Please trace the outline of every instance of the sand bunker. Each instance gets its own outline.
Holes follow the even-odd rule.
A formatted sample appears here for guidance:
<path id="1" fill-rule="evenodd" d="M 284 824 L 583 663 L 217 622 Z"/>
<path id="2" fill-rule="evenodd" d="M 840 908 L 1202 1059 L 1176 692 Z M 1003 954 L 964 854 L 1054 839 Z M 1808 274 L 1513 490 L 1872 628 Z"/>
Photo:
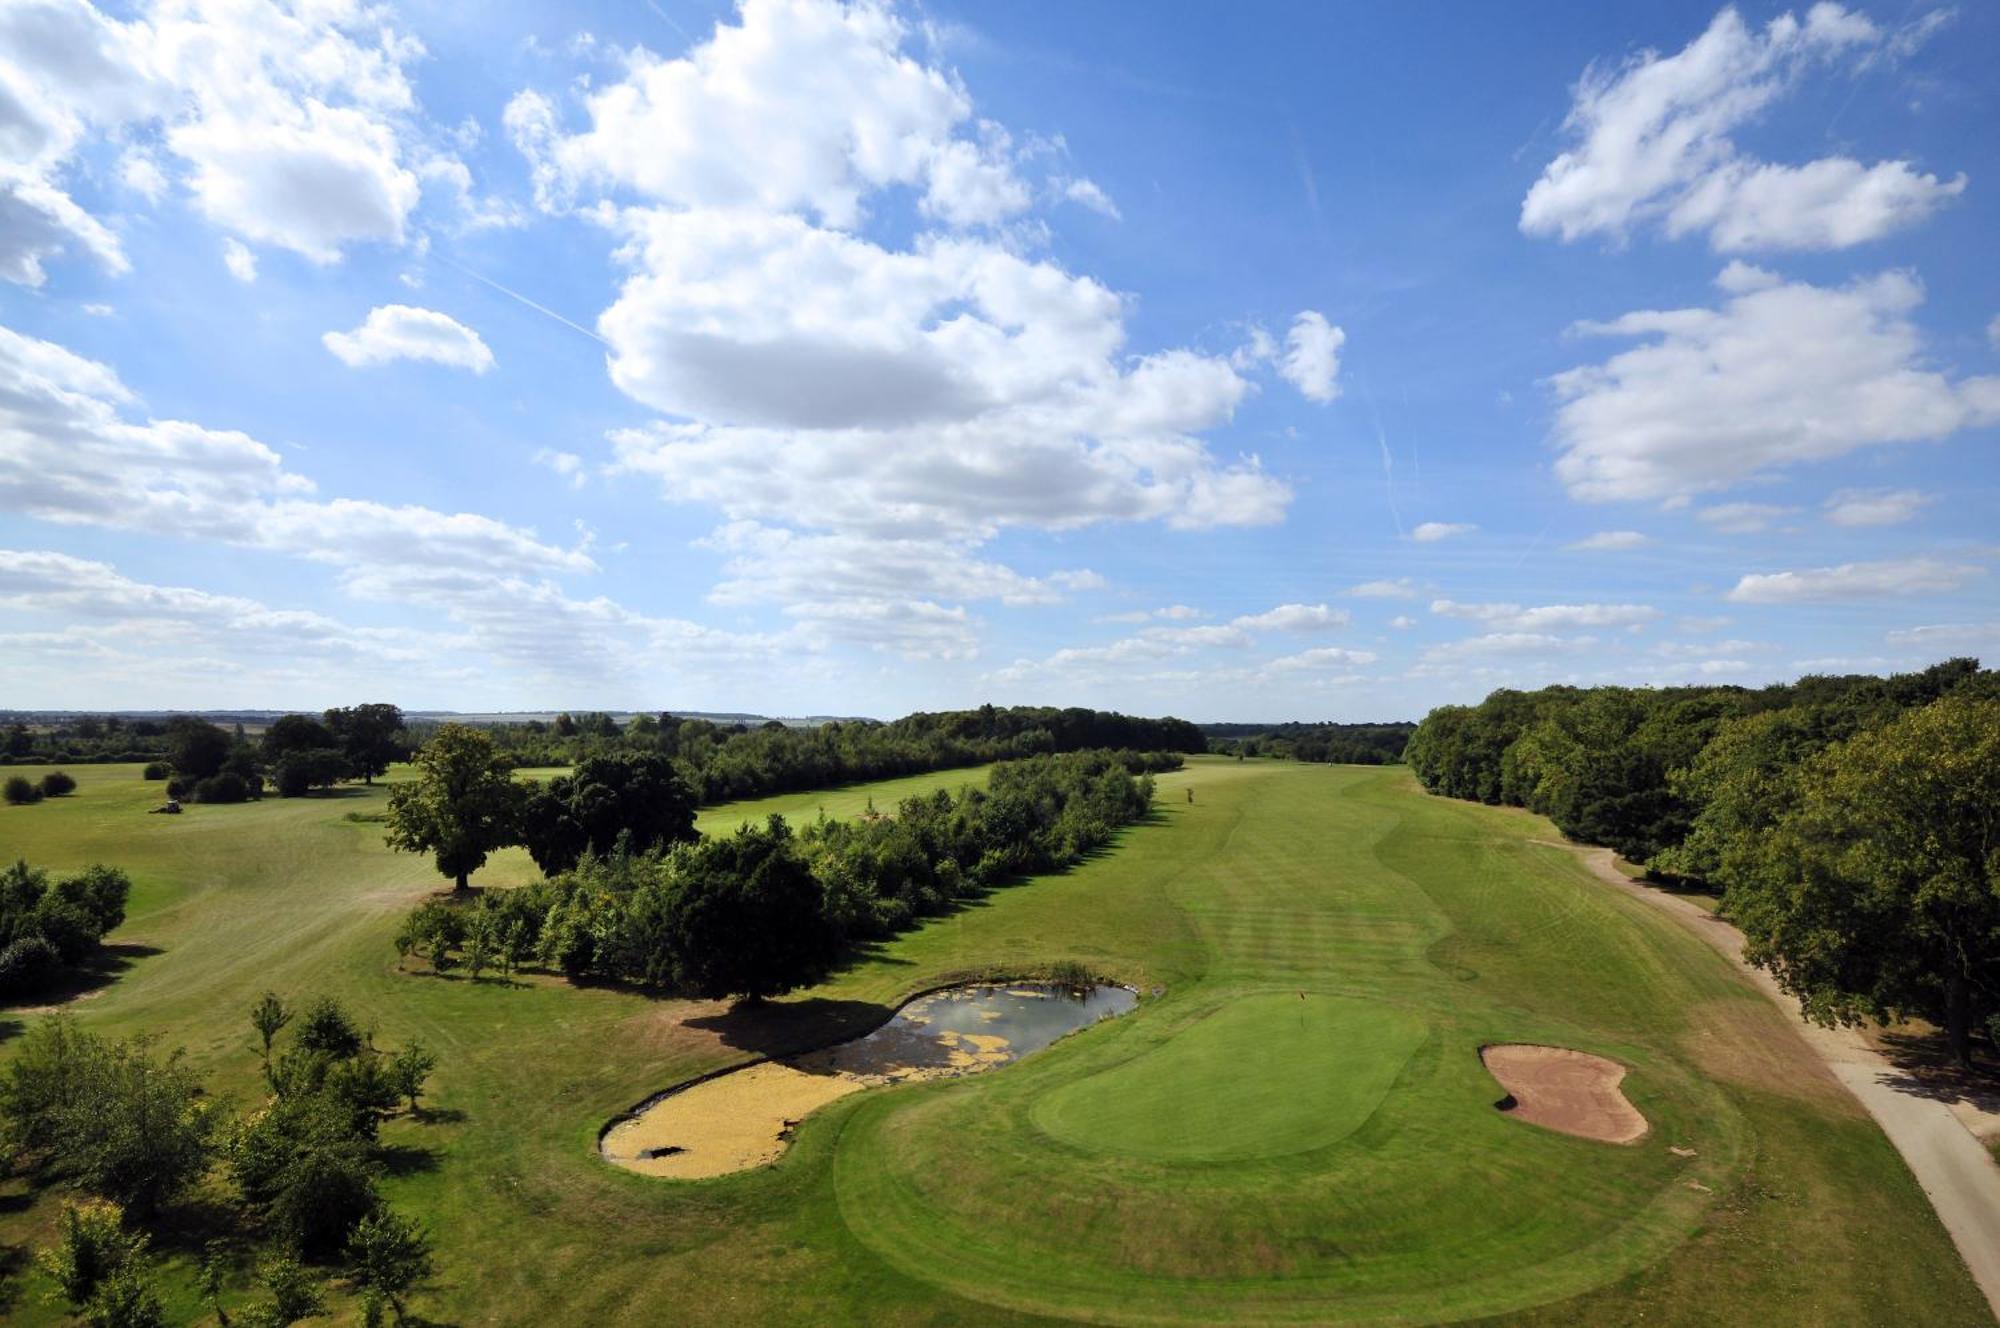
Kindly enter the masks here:
<path id="1" fill-rule="evenodd" d="M 1488 1071 L 1509 1093 L 1499 1106 L 1510 1115 L 1548 1129 L 1608 1143 L 1632 1143 L 1648 1133 L 1648 1122 L 1619 1089 L 1627 1069 L 1614 1061 L 1571 1049 L 1525 1044 L 1503 1044 L 1484 1047 L 1479 1054 Z"/>
<path id="2" fill-rule="evenodd" d="M 866 1086 L 859 1078 L 838 1074 L 814 1074 L 777 1062 L 766 1062 L 695 1084 L 610 1129 L 601 1142 L 603 1156 L 617 1165 L 649 1175 L 689 1179 L 708 1177 L 770 1162 L 784 1151 L 788 1128 L 821 1106 Z"/>
<path id="3" fill-rule="evenodd" d="M 1039 989 L 984 984 L 936 992 L 907 1004 L 886 1024 L 862 1038 L 785 1060 L 762 1062 L 669 1091 L 611 1127 L 600 1139 L 600 1152 L 610 1163 L 648 1175 L 682 1179 L 710 1178 L 776 1161 L 788 1145 L 792 1128 L 816 1109 L 866 1087 L 975 1073 L 1001 1066 L 1097 1019 L 1131 1009 L 1136 996 L 1125 988 Z"/>

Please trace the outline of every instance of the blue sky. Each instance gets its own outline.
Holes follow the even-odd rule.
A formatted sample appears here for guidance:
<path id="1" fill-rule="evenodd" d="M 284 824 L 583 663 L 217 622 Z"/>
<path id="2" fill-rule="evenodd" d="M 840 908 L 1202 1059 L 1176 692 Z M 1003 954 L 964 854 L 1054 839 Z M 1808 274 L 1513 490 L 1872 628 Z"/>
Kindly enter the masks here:
<path id="1" fill-rule="evenodd" d="M 1776 680 L 1807 671 L 1879 671 L 2000 650 L 1995 442 L 2000 436 L 2000 135 L 2000 14 L 1986 7 L 1384 6 L 840 5 L 813 0 L 552 5 L 20 1 L 0 11 L 0 650 L 9 704 L 28 707 L 316 707 L 381 696 L 418 709 L 669 708 L 885 714 L 986 701 L 1087 704 L 1200 718 L 1403 718 L 1507 684 Z"/>

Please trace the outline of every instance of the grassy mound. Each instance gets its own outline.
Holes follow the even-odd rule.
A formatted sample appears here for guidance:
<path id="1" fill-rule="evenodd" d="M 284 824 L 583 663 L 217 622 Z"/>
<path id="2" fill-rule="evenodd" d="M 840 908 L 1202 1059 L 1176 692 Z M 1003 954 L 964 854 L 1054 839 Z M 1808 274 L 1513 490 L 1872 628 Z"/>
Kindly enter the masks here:
<path id="1" fill-rule="evenodd" d="M 1034 1123 L 1054 1137 L 1089 1152 L 1121 1154 L 1164 1161 L 1213 1162 L 1278 1157 L 1328 1146 L 1354 1132 L 1374 1114 L 1428 1031 L 1423 1019 L 1376 1002 L 1285 992 L 1246 997 L 1225 1005 L 1159 1046 L 1122 1065 L 1055 1090 L 1037 1102 L 1030 1114 Z"/>

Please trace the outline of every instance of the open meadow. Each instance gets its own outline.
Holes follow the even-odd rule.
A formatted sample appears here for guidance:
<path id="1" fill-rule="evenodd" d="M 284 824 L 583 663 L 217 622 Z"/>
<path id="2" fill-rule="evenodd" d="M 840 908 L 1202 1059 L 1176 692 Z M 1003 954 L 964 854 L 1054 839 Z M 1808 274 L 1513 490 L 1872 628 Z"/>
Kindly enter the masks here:
<path id="1" fill-rule="evenodd" d="M 413 1309 L 441 1323 L 1427 1323 L 1991 1323 L 1987 1308 L 1897 1153 L 1770 1004 L 1703 942 L 1591 878 L 1541 817 L 1426 796 L 1406 770 L 1198 758 L 1160 780 L 1154 814 L 1075 870 L 1012 884 L 862 953 L 824 985 L 760 1006 L 672 1000 L 535 973 L 477 981 L 398 960 L 390 941 L 405 910 L 444 885 L 427 860 L 382 846 L 383 786 L 148 817 L 160 791 L 128 766 L 77 767 L 76 795 L 0 812 L 0 853 L 59 870 L 103 860 L 135 879 L 128 922 L 111 937 L 122 970 L 69 1004 L 90 1030 L 157 1033 L 240 1110 L 260 1100 L 259 1055 L 246 1011 L 260 993 L 338 995 L 389 1047 L 418 1036 L 440 1052 L 430 1119 L 384 1125 L 398 1161 L 384 1190 L 437 1234 L 438 1274 Z M 907 996 L 965 976 L 1026 976 L 1071 961 L 1142 992 L 1140 1008 L 991 1074 L 855 1093 L 810 1116 L 776 1165 L 696 1183 L 653 1179 L 608 1166 L 593 1149 L 604 1122 L 660 1088 L 756 1056 L 813 1047 L 879 1023 Z M 1506 1115 L 1479 1051 L 1494 1043 L 1543 1043 L 1591 1052 L 1627 1067 L 1623 1090 L 1650 1128 L 1629 1145 L 1571 1138 Z M 15 1181 L 0 1199 L 9 1323 L 60 1322 L 24 1252 L 47 1241 L 57 1205 Z M 706 833 L 767 814 L 846 816 L 984 777 L 964 770 L 705 810 Z M 169 1308 L 181 1322 L 196 1314 L 191 1252 L 167 1240 Z M 488 890 L 535 878 L 525 853 L 504 851 L 473 879 Z M 0 1031 L 13 1041 L 35 1013 L 13 1010 Z"/>

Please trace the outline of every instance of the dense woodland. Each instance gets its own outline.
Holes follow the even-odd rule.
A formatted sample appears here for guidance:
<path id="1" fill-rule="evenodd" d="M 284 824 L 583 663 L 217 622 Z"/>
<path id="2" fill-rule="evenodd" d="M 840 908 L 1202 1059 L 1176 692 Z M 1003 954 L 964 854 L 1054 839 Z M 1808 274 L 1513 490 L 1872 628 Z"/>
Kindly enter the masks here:
<path id="1" fill-rule="evenodd" d="M 1893 678 L 1809 676 L 1787 686 L 1648 689 L 1552 687 L 1535 692 L 1497 691 L 1477 706 L 1444 706 L 1427 716 L 1410 740 L 1405 759 L 1431 792 L 1528 808 L 1547 815 L 1571 839 L 1610 846 L 1657 877 L 1713 890 L 1748 938 L 1750 955 L 1803 1001 L 1809 1015 L 1828 1023 L 1916 1016 L 1938 1023 L 1963 1061 L 1979 1029 L 2000 1042 L 2000 674 L 1964 658 Z"/>
<path id="2" fill-rule="evenodd" d="M 635 754 L 586 760 L 561 804 L 597 808 L 596 833 L 562 839 L 562 853 L 536 854 L 550 875 L 532 886 L 483 894 L 470 906 L 433 898 L 412 911 L 396 941 L 400 954 L 417 954 L 440 972 L 462 966 L 473 975 L 534 965 L 576 978 L 609 979 L 704 997 L 773 995 L 820 979 L 850 942 L 892 933 L 1017 875 L 1066 868 L 1107 842 L 1119 827 L 1145 816 L 1153 794 L 1151 772 L 1179 767 L 1179 754 L 1089 751 L 1031 757 L 996 765 L 986 786 L 907 799 L 891 812 L 849 821 L 822 819 L 797 830 L 778 817 L 721 838 L 697 838 L 691 816 L 657 817 L 662 758 Z M 436 764 L 446 751 L 477 750 L 485 735 L 461 729 L 442 732 L 418 759 Z M 412 786 L 402 805 L 410 817 L 450 819 Z M 419 850 L 425 837 L 406 834 L 392 812 L 391 844 Z M 464 859 L 440 855 L 440 871 L 457 876 Z M 489 812 L 480 794 L 463 799 L 482 820 Z M 529 823 L 523 834 L 544 834 L 546 825 Z"/>
<path id="3" fill-rule="evenodd" d="M 1414 722 L 1361 723 L 1355 724 L 1292 722 L 1274 725 L 1219 723 L 1200 725 L 1212 751 L 1223 755 L 1285 759 L 1314 763 L 1380 765 L 1400 762 L 1408 739 L 1417 726 Z"/>

